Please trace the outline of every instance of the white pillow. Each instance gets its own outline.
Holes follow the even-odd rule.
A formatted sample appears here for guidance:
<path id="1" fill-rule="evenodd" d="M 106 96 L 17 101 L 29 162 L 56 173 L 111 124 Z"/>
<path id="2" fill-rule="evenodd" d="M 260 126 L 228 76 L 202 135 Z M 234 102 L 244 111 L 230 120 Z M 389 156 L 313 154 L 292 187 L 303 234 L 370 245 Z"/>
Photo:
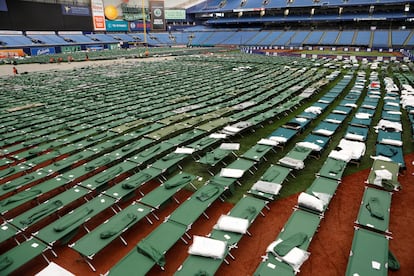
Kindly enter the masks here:
<path id="1" fill-rule="evenodd" d="M 246 233 L 249 226 L 249 220 L 241 218 L 229 216 L 227 215 L 221 215 L 217 222 L 216 226 L 215 224 L 215 229 L 223 230 L 226 231 L 239 233 L 244 234 Z"/>
<path id="2" fill-rule="evenodd" d="M 399 140 L 387 139 L 385 138 L 380 141 L 383 144 L 393 145 L 398 146 L 402 146 L 403 144 L 403 142 Z"/>
<path id="3" fill-rule="evenodd" d="M 293 248 L 284 256 L 280 258 L 287 263 L 292 266 L 295 271 L 298 272 L 302 264 L 309 258 L 310 254 L 310 253 L 306 251 L 296 247 Z"/>
<path id="4" fill-rule="evenodd" d="M 213 239 L 200 236 L 193 236 L 193 243 L 189 248 L 188 253 L 192 255 L 197 255 L 206 257 L 217 258 L 222 259 L 226 253 L 226 249 L 227 243 L 223 241 Z"/>
<path id="5" fill-rule="evenodd" d="M 312 195 L 303 192 L 299 195 L 298 200 L 298 205 L 301 206 L 320 212 L 323 212 L 324 210 L 324 202 L 316 197 Z"/>
<path id="6" fill-rule="evenodd" d="M 256 182 L 252 187 L 253 190 L 256 190 L 260 192 L 267 193 L 275 195 L 279 194 L 279 192 L 282 187 L 280 184 L 271 182 L 263 181 L 260 180 Z"/>
<path id="7" fill-rule="evenodd" d="M 319 134 L 326 136 L 330 136 L 335 132 L 333 131 L 332 131 L 324 129 L 318 129 L 316 130 L 312 133 Z"/>
<path id="8" fill-rule="evenodd" d="M 276 245 L 282 242 L 282 241 L 283 240 L 279 239 L 269 244 L 266 250 L 266 253 L 270 252 L 271 253 L 278 259 L 279 259 L 287 263 L 297 272 L 298 272 L 301 266 L 309 257 L 310 253 L 297 247 L 292 248 L 286 255 L 282 257 L 276 254 L 273 250 Z"/>

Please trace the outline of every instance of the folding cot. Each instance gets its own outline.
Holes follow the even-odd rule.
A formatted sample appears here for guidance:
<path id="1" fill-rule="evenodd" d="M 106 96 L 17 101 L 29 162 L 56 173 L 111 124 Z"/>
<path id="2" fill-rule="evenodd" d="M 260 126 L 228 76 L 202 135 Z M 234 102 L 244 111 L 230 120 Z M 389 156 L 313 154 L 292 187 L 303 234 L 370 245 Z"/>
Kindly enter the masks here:
<path id="1" fill-rule="evenodd" d="M 296 144 L 285 156 L 280 159 L 279 158 L 278 164 L 284 166 L 294 169 L 299 170 L 304 168 L 305 167 L 304 160 L 306 160 L 313 150 L 312 148 L 303 146 Z"/>
<path id="2" fill-rule="evenodd" d="M 169 139 L 165 141 L 167 142 L 177 146 L 180 145 L 182 145 L 190 142 L 193 141 L 193 140 L 205 135 L 206 133 L 205 131 L 196 129 L 192 129 Z"/>
<path id="3" fill-rule="evenodd" d="M 106 209 L 110 207 L 115 203 L 115 199 L 112 198 L 105 195 L 99 195 L 86 203 L 72 210 L 68 213 L 60 218 L 49 224 L 34 234 L 35 237 L 43 241 L 52 247 L 56 242 L 60 241 L 63 243 L 67 243 L 78 228 L 89 220 L 93 217 L 101 212 Z"/>
<path id="4" fill-rule="evenodd" d="M 228 149 L 220 147 L 218 147 L 213 150 L 205 153 L 206 154 L 196 161 L 201 164 L 210 166 L 214 167 L 215 166 L 222 161 L 231 154 L 234 154 L 234 151 L 232 149 Z"/>
<path id="5" fill-rule="evenodd" d="M 333 197 L 340 183 L 338 180 L 331 179 L 323 177 L 316 177 L 310 186 L 306 189 L 305 193 L 314 197 L 309 199 L 305 194 L 304 198 L 299 195 L 297 207 L 303 210 L 310 211 L 322 216 L 327 209 L 331 200 Z"/>
<path id="6" fill-rule="evenodd" d="M 203 130 L 207 132 L 211 132 L 218 129 L 218 128 L 223 127 L 228 123 L 230 122 L 230 118 L 226 117 L 222 117 L 208 122 L 204 124 L 197 126 L 196 129 Z"/>
<path id="7" fill-rule="evenodd" d="M 111 164 L 116 161 L 115 157 L 112 156 L 108 154 L 104 154 L 104 155 L 98 157 L 70 170 L 63 172 L 61 175 L 66 178 L 72 181 L 75 180 L 81 180 L 91 176 L 97 173 L 97 171 L 101 171 Z M 65 165 L 66 161 L 61 160 Z"/>
<path id="8" fill-rule="evenodd" d="M 319 135 L 310 133 L 311 134 L 308 134 L 302 142 L 298 142 L 297 145 L 302 146 L 308 147 L 312 149 L 313 151 L 313 153 L 317 153 L 318 154 L 324 149 L 325 149 L 329 142 L 331 138 L 326 136 Z"/>
<path id="9" fill-rule="evenodd" d="M 326 136 L 332 136 L 340 126 L 341 125 L 333 123 L 322 121 L 317 125 L 317 127 L 316 125 L 312 131 L 313 134 L 316 134 Z"/>
<path id="10" fill-rule="evenodd" d="M 24 212 L 8 220 L 12 224 L 20 229 L 24 230 L 36 224 L 36 223 L 53 214 L 58 214 L 57 212 L 66 206 L 77 200 L 83 198 L 91 192 L 90 190 L 80 186 L 75 186 L 59 194 Z"/>
<path id="11" fill-rule="evenodd" d="M 395 146 L 401 146 L 403 145 L 402 136 L 401 132 L 389 131 L 391 132 L 387 131 L 380 129 L 378 130 L 377 143 Z"/>
<path id="12" fill-rule="evenodd" d="M 186 227 L 190 228 L 194 221 L 195 221 L 203 214 L 207 217 L 209 217 L 205 214 L 205 210 L 218 198 L 227 190 L 232 183 L 225 183 L 225 185 L 218 184 L 220 180 L 216 178 L 214 181 L 210 181 L 200 188 L 176 209 L 168 218 L 168 220 L 176 222 L 186 226 Z"/>
<path id="13" fill-rule="evenodd" d="M 180 172 L 147 194 L 138 200 L 138 202 L 142 203 L 155 209 L 159 209 L 166 201 L 172 198 L 175 194 L 186 186 L 190 185 L 196 190 L 192 183 L 196 178 L 196 176 L 186 173 Z"/>
<path id="14" fill-rule="evenodd" d="M 159 129 L 165 126 L 164 124 L 157 122 L 153 122 L 129 133 L 136 135 L 137 137 L 142 136 L 151 132 Z"/>
<path id="15" fill-rule="evenodd" d="M 259 181 L 258 181 L 249 189 L 248 193 L 258 197 L 263 198 L 267 200 L 274 200 L 276 195 L 278 195 L 280 190 L 282 187 L 282 183 L 285 181 L 292 170 L 293 169 L 277 165 L 271 165 L 265 172 L 261 177 Z"/>
<path id="16" fill-rule="evenodd" d="M 282 127 L 278 127 L 273 133 L 268 136 L 268 139 L 278 142 L 278 146 L 282 146 L 292 139 L 298 132 L 298 130 L 291 129 Z"/>
<path id="17" fill-rule="evenodd" d="M 93 190 L 101 190 L 112 180 L 120 175 L 131 171 L 137 168 L 136 163 L 126 160 L 122 162 L 106 169 L 98 173 L 91 177 L 86 179 L 79 183 L 79 185 L 87 188 Z"/>
<path id="18" fill-rule="evenodd" d="M 385 100 L 384 103 L 383 110 L 386 111 L 400 111 L 401 107 L 399 101 L 397 101 Z"/>
<path id="19" fill-rule="evenodd" d="M 340 124 L 346 119 L 347 115 L 343 114 L 331 113 L 324 119 L 324 121 L 329 123 Z"/>
<path id="20" fill-rule="evenodd" d="M 148 167 L 132 175 L 118 183 L 106 190 L 101 193 L 103 193 L 114 198 L 119 201 L 127 197 L 132 194 L 137 190 L 143 185 L 148 182 L 157 178 L 162 175 L 162 171 L 160 169 Z"/>
<path id="21" fill-rule="evenodd" d="M 221 169 L 220 174 L 221 177 L 239 179 L 245 174 L 243 173 L 250 172 L 253 176 L 253 172 L 252 169 L 256 170 L 255 164 L 256 162 L 254 161 L 241 158 L 238 158 L 227 166 L 227 167 Z"/>
<path id="22" fill-rule="evenodd" d="M 401 113 L 398 109 L 398 111 L 390 110 L 383 110 L 381 114 L 381 118 L 386 120 L 391 121 L 400 122 L 401 120 Z"/>
<path id="23" fill-rule="evenodd" d="M 367 184 L 378 186 L 390 191 L 394 190 L 398 190 L 401 188 L 398 179 L 399 171 L 400 167 L 398 163 L 390 161 L 387 161 L 379 159 L 375 159 L 371 167 L 370 172 L 366 181 Z"/>
<path id="24" fill-rule="evenodd" d="M 292 129 L 300 131 L 304 130 L 311 121 L 312 120 L 302 117 L 295 117 L 283 125 L 282 126 L 282 127 L 290 129 Z"/>
<path id="25" fill-rule="evenodd" d="M 322 109 L 319 107 L 315 107 L 311 106 L 311 107 L 306 108 L 303 112 L 297 115 L 296 117 L 300 118 L 304 118 L 310 120 L 312 120 L 316 118 L 322 113 Z"/>
<path id="26" fill-rule="evenodd" d="M 353 108 L 349 106 L 343 106 L 339 105 L 335 107 L 334 108 L 331 112 L 331 113 L 338 114 L 349 115 L 352 111 Z"/>
<path id="27" fill-rule="evenodd" d="M 247 121 L 242 121 L 229 125 L 223 128 L 220 132 L 221 133 L 223 133 L 229 136 L 233 136 L 237 134 L 239 134 L 253 126 L 253 125 L 251 122 Z"/>
<path id="28" fill-rule="evenodd" d="M 222 140 L 220 138 L 216 138 L 209 136 L 205 136 L 196 141 L 191 143 L 191 144 L 186 145 L 186 147 L 191 148 L 192 148 L 196 151 L 202 151 L 212 146 Z"/>
<path id="29" fill-rule="evenodd" d="M 165 254 L 179 239 L 183 239 L 185 241 L 182 237 L 186 233 L 187 229 L 185 225 L 167 220 L 155 229 L 146 237 L 139 242 L 136 247 L 132 250 L 113 267 L 105 275 L 130 275 L 128 274 L 144 275 L 156 264 L 162 267 L 165 265 Z"/>
<path id="30" fill-rule="evenodd" d="M 356 108 L 357 106 L 356 104 L 357 100 L 355 99 L 343 99 L 339 104 L 339 106 L 343 106 L 347 107 Z"/>
<path id="31" fill-rule="evenodd" d="M 46 179 L 49 174 L 49 173 L 41 169 L 37 170 L 23 175 L 19 177 L 6 182 L 7 183 L 0 184 L 0 197 L 10 193 L 18 191 L 21 188 L 23 188 L 28 186 L 32 186 L 41 181 L 43 180 L 41 179 Z"/>
<path id="32" fill-rule="evenodd" d="M 36 258 L 41 255 L 49 264 L 49 261 L 44 253 L 50 249 L 47 245 L 40 241 L 32 237 L 25 241 L 14 247 L 8 251 L 3 253 L 0 257 L 1 262 L 0 273 L 2 275 L 8 275 L 12 273 L 24 265 L 28 263 Z M 52 251 L 54 255 L 55 253 Z"/>
<path id="33" fill-rule="evenodd" d="M 129 143 L 117 149 L 115 149 L 109 153 L 107 153 L 107 155 L 115 158 L 116 159 L 123 159 L 131 155 L 132 154 L 144 149 L 145 148 L 151 144 L 154 143 L 154 140 L 146 138 L 141 138 L 138 140 L 136 140 Z"/>
<path id="34" fill-rule="evenodd" d="M 115 137 L 112 139 L 107 140 L 89 147 L 88 149 L 98 153 L 99 152 L 107 152 L 123 146 L 123 145 L 131 143 L 137 138 L 132 135 L 123 134 L 125 135 Z"/>
<path id="35" fill-rule="evenodd" d="M 25 174 L 28 169 L 32 168 L 28 165 L 24 163 L 21 163 L 14 166 L 11 166 L 5 169 L 1 170 L 0 171 L 0 183 L 4 183 L 8 181 L 19 177 Z"/>
<path id="36" fill-rule="evenodd" d="M 349 125 L 344 136 L 345 139 L 359 141 L 363 142 L 366 141 L 368 135 L 369 129 L 369 128 L 358 126 Z"/>
<path id="37" fill-rule="evenodd" d="M 11 224 L 6 221 L 5 221 L 1 223 L 0 228 L 0 244 L 12 238 L 13 237 L 17 244 L 20 244 L 19 243 L 16 237 L 19 233 L 21 233 L 20 229 Z"/>
<path id="38" fill-rule="evenodd" d="M 368 230 L 362 228 L 356 227 L 354 233 L 352 245 L 345 275 L 349 276 L 356 275 L 388 275 L 389 238 L 381 234 Z"/>
<path id="39" fill-rule="evenodd" d="M 299 209 L 295 209 L 277 237 L 276 241 L 272 242 L 267 248 L 266 255 L 262 257 L 263 261 L 259 265 L 254 274 L 255 275 L 294 275 L 299 272 L 300 266 L 309 258 L 309 253 L 306 252 L 315 233 L 320 223 L 321 217 L 315 214 Z M 288 253 L 294 254 L 296 257 L 292 257 Z"/>
<path id="40" fill-rule="evenodd" d="M 402 147 L 385 144 L 377 144 L 376 147 L 376 154 L 374 158 L 379 158 L 385 160 L 391 161 L 396 163 L 399 164 L 400 168 L 402 169 L 406 168 L 404 158 L 403 151 Z"/>
<path id="41" fill-rule="evenodd" d="M 366 150 L 366 146 L 364 142 L 355 141 L 349 140 L 342 138 L 336 148 L 330 152 L 329 157 L 340 160 L 347 161 L 345 162 L 350 162 L 359 163 L 360 159 L 365 155 Z"/>
<path id="42" fill-rule="evenodd" d="M 378 99 L 372 98 L 365 98 L 361 105 L 359 110 L 362 109 L 364 109 L 365 113 L 367 110 L 371 110 L 371 112 L 375 112 L 378 103 Z"/>
<path id="43" fill-rule="evenodd" d="M 317 175 L 337 180 L 341 180 L 343 174 L 346 168 L 347 164 L 347 162 L 342 160 L 335 159 L 331 157 L 328 157 L 317 174 Z"/>
<path id="44" fill-rule="evenodd" d="M 58 154 L 52 156 L 48 153 L 28 161 L 28 165 L 35 167 L 40 164 L 46 161 L 48 161 L 51 163 L 41 168 L 49 173 L 63 172 L 73 167 L 77 166 L 78 162 L 85 162 L 90 159 L 97 155 L 96 153 L 87 149 L 79 152 L 70 153 L 70 155 L 66 154 L 63 154 L 59 151 L 53 151 L 49 153 L 54 152 Z M 66 156 L 62 159 L 61 157 L 57 162 L 55 158 L 60 156 Z"/>
<path id="45" fill-rule="evenodd" d="M 152 167 L 160 170 L 164 173 L 172 171 L 177 167 L 181 168 L 179 164 L 186 158 L 188 157 L 188 154 L 173 152 L 170 153 L 165 155 L 161 157 L 156 161 L 150 165 Z"/>
<path id="46" fill-rule="evenodd" d="M 257 144 L 253 146 L 240 156 L 243 158 L 259 162 L 263 159 L 264 160 L 266 160 L 265 155 L 271 151 L 274 150 L 274 145 L 275 147 L 278 143 L 269 139 L 261 139 Z"/>
<path id="47" fill-rule="evenodd" d="M 13 209 L 22 205 L 28 202 L 38 198 L 53 190 L 61 188 L 65 186 L 69 181 L 63 177 L 58 176 L 51 179 L 45 181 L 33 187 L 28 188 L 15 194 L 11 195 L 4 199 L 0 201 L 0 214 L 4 215 L 8 212 L 12 211 Z"/>
<path id="48" fill-rule="evenodd" d="M 196 247 L 197 241 L 195 236 L 189 250 L 190 255 L 186 259 L 174 275 L 194 275 L 198 273 L 203 273 L 206 275 L 214 275 L 222 263 L 225 259 L 226 255 L 230 255 L 230 251 L 234 248 L 237 248 L 237 244 L 246 232 L 248 235 L 248 228 L 254 221 L 257 216 L 261 213 L 267 202 L 263 200 L 247 196 L 245 196 L 234 206 L 227 215 L 222 215 L 217 222 L 213 229 L 208 236 L 208 239 L 204 239 L 205 244 L 200 243 L 201 246 Z M 226 246 L 216 255 L 212 256 L 211 251 L 215 251 L 210 242 L 216 243 L 217 241 L 221 241 Z"/>
<path id="49" fill-rule="evenodd" d="M 365 189 L 356 222 L 358 225 L 366 227 L 370 229 L 379 231 L 389 233 L 389 222 L 392 193 L 390 192 L 369 187 L 365 187 Z"/>
<path id="50" fill-rule="evenodd" d="M 383 119 L 382 118 L 374 128 L 377 131 L 381 130 L 385 130 L 391 132 L 402 132 L 402 123 L 400 122 L 396 122 Z"/>
<path id="51" fill-rule="evenodd" d="M 140 152 L 134 156 L 127 159 L 133 162 L 134 162 L 140 166 L 145 164 L 151 161 L 152 160 L 154 160 L 159 156 L 168 152 L 173 148 L 177 146 L 170 143 L 163 141 L 162 141 Z"/>
<path id="52" fill-rule="evenodd" d="M 152 223 L 147 216 L 152 212 L 152 208 L 139 203 L 133 202 L 133 203 L 114 215 L 103 223 L 69 246 L 80 254 L 86 261 L 93 271 L 95 271 L 95 269 L 91 262 L 97 254 L 114 240 L 119 238 L 126 246 L 127 242 L 121 235 L 140 221 L 145 218 L 151 223 Z"/>

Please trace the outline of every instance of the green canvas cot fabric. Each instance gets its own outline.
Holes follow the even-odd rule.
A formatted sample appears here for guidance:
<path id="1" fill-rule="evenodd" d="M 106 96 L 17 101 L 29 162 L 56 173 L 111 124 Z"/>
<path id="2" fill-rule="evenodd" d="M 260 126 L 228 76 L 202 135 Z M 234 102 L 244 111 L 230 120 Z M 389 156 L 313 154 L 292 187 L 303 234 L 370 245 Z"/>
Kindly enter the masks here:
<path id="1" fill-rule="evenodd" d="M 248 206 L 240 215 L 239 217 L 242 218 L 246 219 L 250 221 L 254 218 L 256 217 L 257 211 L 256 207 L 252 206 Z"/>
<path id="2" fill-rule="evenodd" d="M 211 275 L 207 272 L 203 270 L 199 270 L 193 275 L 196 276 L 208 276 Z"/>
<path id="3" fill-rule="evenodd" d="M 134 222 L 137 218 L 136 214 L 131 213 L 127 213 L 121 220 L 120 223 L 109 229 L 100 233 L 100 238 L 102 239 L 106 239 L 111 237 L 115 235 L 127 227 Z"/>
<path id="4" fill-rule="evenodd" d="M 306 234 L 302 232 L 298 232 L 298 233 L 292 235 L 278 244 L 273 248 L 273 251 L 280 256 L 285 256 L 292 248 L 297 247 L 298 247 L 304 243 L 308 238 Z"/>
<path id="5" fill-rule="evenodd" d="M 23 191 L 5 199 L 1 201 L 0 200 L 0 205 L 3 206 L 29 198 L 34 197 L 37 195 L 41 194 L 43 192 L 40 190 L 26 190 L 28 191 Z"/>
<path id="6" fill-rule="evenodd" d="M 400 269 L 400 264 L 398 260 L 393 253 L 389 250 L 388 253 L 388 268 L 393 271 L 396 271 Z"/>
<path id="7" fill-rule="evenodd" d="M 370 197 L 367 204 L 365 206 L 368 210 L 370 212 L 371 216 L 381 220 L 384 220 L 384 211 L 380 201 L 379 198 L 375 197 Z"/>
<path id="8" fill-rule="evenodd" d="M 255 147 L 255 151 L 258 152 L 263 152 L 268 150 L 271 148 L 267 145 L 258 145 Z"/>
<path id="9" fill-rule="evenodd" d="M 390 191 L 394 191 L 392 190 L 396 189 L 394 188 L 400 186 L 395 181 L 386 179 L 382 179 L 381 181 L 381 185 L 385 190 Z"/>
<path id="10" fill-rule="evenodd" d="M 10 266 L 13 262 L 13 259 L 9 258 L 11 257 L 5 256 L 0 259 L 0 271 L 4 270 L 5 269 Z"/>
<path id="11" fill-rule="evenodd" d="M 69 157 L 54 163 L 54 165 L 59 167 L 60 166 L 65 166 L 74 162 L 83 158 L 83 155 L 81 154 L 76 154 Z"/>
<path id="12" fill-rule="evenodd" d="M 181 175 L 180 177 L 171 181 L 167 181 L 164 186 L 166 189 L 170 189 L 183 185 L 192 181 L 193 177 L 192 175 Z"/>
<path id="13" fill-rule="evenodd" d="M 69 227 L 75 224 L 79 221 L 83 219 L 88 216 L 88 215 L 94 211 L 93 209 L 86 207 L 80 211 L 73 214 L 72 217 L 66 220 L 53 228 L 56 232 L 61 232 L 65 230 Z"/>
<path id="14" fill-rule="evenodd" d="M 217 187 L 209 187 L 206 191 L 202 191 L 201 193 L 196 196 L 197 199 L 201 201 L 206 201 L 215 195 L 219 192 L 219 188 Z"/>
<path id="15" fill-rule="evenodd" d="M 165 256 L 154 247 L 148 242 L 144 239 L 137 245 L 137 248 L 138 252 L 148 257 L 153 260 L 156 264 L 162 267 L 166 264 Z"/>
<path id="16" fill-rule="evenodd" d="M 4 177 L 13 173 L 14 171 L 15 173 L 15 168 L 13 167 L 11 167 L 5 170 L 0 171 L 0 178 Z"/>
<path id="17" fill-rule="evenodd" d="M 132 182 L 127 182 L 122 184 L 122 188 L 127 189 L 134 189 L 140 186 L 152 178 L 152 175 L 151 175 L 147 173 L 142 173 L 141 176 L 136 179 Z"/>
<path id="18" fill-rule="evenodd" d="M 310 150 L 308 148 L 299 146 L 296 146 L 294 149 L 294 151 L 299 152 L 303 153 L 301 152 L 307 152 Z"/>
<path id="19" fill-rule="evenodd" d="M 32 175 L 27 175 L 23 177 L 15 180 L 16 181 L 11 181 L 1 186 L 3 190 L 8 190 L 12 189 L 21 185 L 27 184 L 28 183 L 34 179 L 34 176 Z"/>
<path id="20" fill-rule="evenodd" d="M 387 147 L 382 147 L 380 151 L 380 154 L 387 157 L 392 157 L 396 155 L 397 154 L 397 150 L 393 149 L 395 148 Z"/>
<path id="21" fill-rule="evenodd" d="M 93 161 L 89 163 L 85 166 L 85 169 L 88 171 L 94 170 L 96 168 L 103 166 L 107 164 L 112 161 L 111 157 L 107 156 L 109 157 L 107 157 Z"/>
<path id="22" fill-rule="evenodd" d="M 144 151 L 137 155 L 143 157 L 147 157 L 151 155 L 156 153 L 160 148 L 161 150 L 161 146 L 162 145 L 158 144 L 156 145 L 151 148 L 148 148 L 150 149 Z"/>
<path id="23" fill-rule="evenodd" d="M 331 168 L 329 171 L 329 173 L 337 174 L 337 173 L 341 172 L 344 166 L 344 163 L 342 163 L 336 162 Z"/>
<path id="24" fill-rule="evenodd" d="M 25 220 L 20 221 L 20 223 L 27 226 L 31 224 L 37 220 L 38 219 L 44 216 L 53 212 L 62 206 L 64 206 L 63 205 L 62 201 L 58 200 L 56 200 L 46 205 L 46 206 L 30 216 Z"/>
<path id="25" fill-rule="evenodd" d="M 94 181 L 97 183 L 102 183 L 106 182 L 110 180 L 116 176 L 123 171 L 123 169 L 120 165 L 119 167 L 116 167 L 109 171 L 105 173 Z"/>
<path id="26" fill-rule="evenodd" d="M 279 177 L 280 172 L 271 168 L 268 170 L 267 170 L 261 178 L 261 180 L 268 182 L 272 182 L 278 175 Z"/>

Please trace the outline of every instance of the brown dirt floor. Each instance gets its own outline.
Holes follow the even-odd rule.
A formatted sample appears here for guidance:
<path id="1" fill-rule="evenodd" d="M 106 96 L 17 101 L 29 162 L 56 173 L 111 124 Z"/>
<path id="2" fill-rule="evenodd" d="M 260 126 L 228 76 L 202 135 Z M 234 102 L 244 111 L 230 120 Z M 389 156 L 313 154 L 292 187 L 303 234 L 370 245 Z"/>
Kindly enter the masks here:
<path id="1" fill-rule="evenodd" d="M 305 275 L 332 276 L 345 274 L 354 232 L 354 224 L 359 208 L 369 170 L 364 170 L 358 173 L 345 177 L 339 187 L 331 203 L 309 248 L 311 255 L 302 267 L 299 275 Z M 290 197 L 274 201 L 270 205 L 270 211 L 264 210 L 265 217 L 259 216 L 250 229 L 251 237 L 246 236 L 240 241 L 237 249 L 232 250 L 235 260 L 230 260 L 230 265 L 222 264 L 216 275 L 252 275 L 260 262 L 268 244 L 274 240 L 291 214 L 297 199 L 297 194 Z M 391 209 L 390 230 L 393 236 L 389 244 L 391 250 L 398 259 L 401 265 L 400 271 L 390 272 L 389 275 L 396 276 L 414 275 L 414 263 L 413 259 L 414 239 L 412 233 L 414 226 L 414 199 L 414 167 L 412 163 L 414 159 L 414 152 L 406 157 L 407 170 L 399 179 L 403 189 L 393 194 Z M 165 209 L 158 211 L 157 215 L 162 219 L 151 225 L 143 220 L 123 235 L 128 242 L 128 246 L 123 246 L 119 240 L 115 241 L 96 256 L 93 262 L 98 271 L 93 273 L 85 262 L 81 260 L 76 252 L 66 246 L 60 246 L 56 250 L 59 256 L 55 258 L 48 254 L 51 260 L 77 275 L 98 275 L 106 272 L 134 247 L 140 240 L 151 232 L 169 214 L 179 205 L 171 201 Z M 209 233 L 220 215 L 229 211 L 233 205 L 219 201 L 208 208 L 207 213 L 211 219 L 202 217 L 194 224 L 189 232 L 190 235 L 204 235 Z M 167 265 L 164 272 L 158 267 L 154 267 L 148 275 L 172 275 L 187 256 L 188 246 L 179 240 L 166 256 Z M 46 262 L 42 258 L 38 258 L 18 271 L 15 275 L 32 275 L 46 266 Z M 181 202 L 192 193 L 183 191 L 178 194 L 178 198 Z M 80 231 L 75 239 L 85 234 L 85 231 Z M 100 222 L 106 216 L 111 216 L 109 212 L 102 215 Z M 287 185 L 295 185 L 292 179 Z M 150 183 L 147 188 L 152 188 Z"/>

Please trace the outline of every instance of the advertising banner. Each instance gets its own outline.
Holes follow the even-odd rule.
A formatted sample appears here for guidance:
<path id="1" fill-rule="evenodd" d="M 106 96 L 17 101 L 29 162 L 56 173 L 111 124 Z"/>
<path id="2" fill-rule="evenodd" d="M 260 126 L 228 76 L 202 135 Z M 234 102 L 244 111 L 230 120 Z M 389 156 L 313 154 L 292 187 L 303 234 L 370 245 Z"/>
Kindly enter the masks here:
<path id="1" fill-rule="evenodd" d="M 74 52 L 81 51 L 81 46 L 79 45 L 76 45 L 72 46 L 62 46 L 61 48 L 61 52 L 64 53 L 70 53 Z"/>
<path id="2" fill-rule="evenodd" d="M 167 10 L 166 8 L 165 13 L 165 19 L 170 20 L 185 20 L 186 18 L 186 14 L 185 10 Z"/>
<path id="3" fill-rule="evenodd" d="M 151 19 L 152 30 L 158 30 L 162 31 L 166 29 L 165 26 L 165 18 L 164 5 L 164 1 L 150 1 Z"/>
<path id="4" fill-rule="evenodd" d="M 25 55 L 23 49 L 8 49 L 6 50 L 0 50 L 0 59 L 3 58 L 11 58 L 16 57 L 23 56 Z"/>
<path id="5" fill-rule="evenodd" d="M 30 50 L 31 56 L 46 55 L 51 54 L 55 54 L 55 48 L 53 47 L 37 47 L 35 48 L 31 48 Z"/>
<path id="6" fill-rule="evenodd" d="M 104 5 L 102 0 L 91 0 L 92 19 L 93 21 L 94 30 L 97 31 L 104 31 L 106 30 L 105 21 L 104 9 Z"/>
<path id="7" fill-rule="evenodd" d="M 106 30 L 109 31 L 127 31 L 129 30 L 128 26 L 128 22 L 123 20 L 106 20 Z"/>
<path id="8" fill-rule="evenodd" d="M 134 22 L 129 22 L 129 29 L 131 32 L 138 31 L 143 31 L 144 29 L 144 25 L 142 21 L 136 21 Z M 146 30 L 149 31 L 150 29 L 150 22 L 146 22 Z"/>
<path id="9" fill-rule="evenodd" d="M 91 16 L 90 7 L 86 6 L 82 6 L 64 5 L 62 3 L 61 8 L 63 16 L 64 15 L 83 16 Z"/>

